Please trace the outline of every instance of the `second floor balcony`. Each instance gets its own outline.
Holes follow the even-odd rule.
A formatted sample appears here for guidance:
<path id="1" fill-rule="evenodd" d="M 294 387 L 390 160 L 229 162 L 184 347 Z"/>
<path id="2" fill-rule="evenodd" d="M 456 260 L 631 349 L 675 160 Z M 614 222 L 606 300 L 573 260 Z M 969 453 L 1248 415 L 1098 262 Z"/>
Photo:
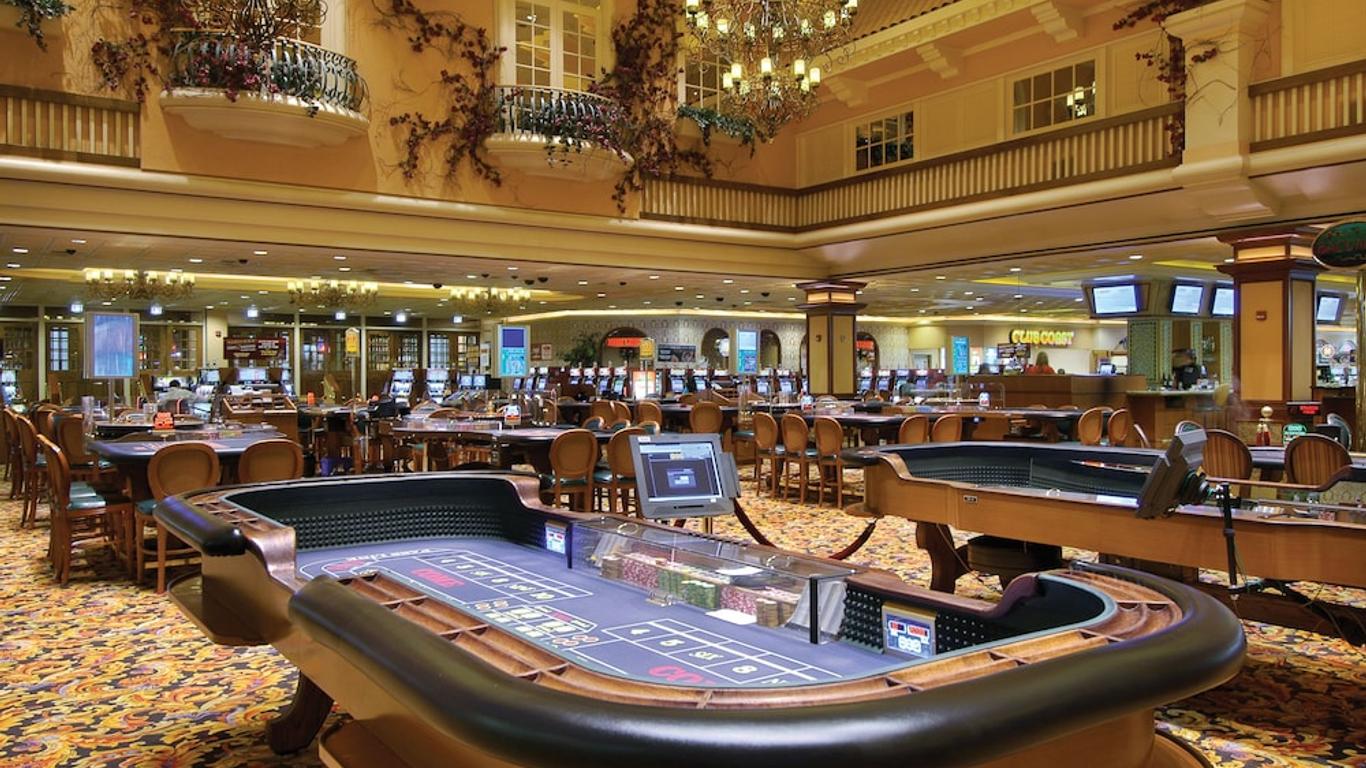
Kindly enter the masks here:
<path id="1" fill-rule="evenodd" d="M 160 97 L 164 111 L 181 116 L 192 127 L 230 138 L 303 147 L 334 146 L 368 132 L 367 89 L 353 59 L 310 43 L 282 38 L 262 52 L 223 32 L 186 31 L 177 33 L 166 77 L 166 90 Z"/>
<path id="2" fill-rule="evenodd" d="M 525 86 L 498 86 L 497 91 L 497 130 L 487 141 L 488 153 L 500 166 L 532 175 L 599 181 L 617 176 L 630 160 L 619 151 L 622 126 L 621 108 L 609 100 L 591 93 L 547 87 Z"/>

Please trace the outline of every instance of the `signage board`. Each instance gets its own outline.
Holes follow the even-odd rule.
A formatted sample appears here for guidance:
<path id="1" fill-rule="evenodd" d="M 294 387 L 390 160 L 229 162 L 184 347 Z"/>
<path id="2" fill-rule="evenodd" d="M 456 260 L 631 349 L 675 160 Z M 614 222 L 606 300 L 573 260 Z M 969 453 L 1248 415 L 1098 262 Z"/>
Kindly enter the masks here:
<path id="1" fill-rule="evenodd" d="M 347 357 L 360 357 L 361 336 L 360 329 L 353 327 L 349 327 L 345 332 L 345 339 L 344 343 L 345 353 Z"/>
<path id="2" fill-rule="evenodd" d="M 85 356 L 85 374 L 87 378 L 98 379 L 131 378 L 137 374 L 138 337 L 138 316 L 130 313 L 100 312 L 88 312 L 85 317 L 85 348 L 92 351 Z"/>
<path id="3" fill-rule="evenodd" d="M 497 362 L 496 375 L 501 378 L 525 376 L 528 370 L 529 348 L 529 328 L 525 326 L 501 325 L 497 327 L 496 339 L 497 343 Z"/>
<path id="4" fill-rule="evenodd" d="M 645 337 L 640 340 L 640 356 L 642 360 L 648 360 L 653 359 L 656 355 L 657 350 L 655 340 L 649 337 Z"/>
<path id="5" fill-rule="evenodd" d="M 736 344 L 736 372 L 743 375 L 748 374 L 754 374 L 758 373 L 759 355 L 759 334 L 757 330 L 749 329 L 740 329 L 735 332 Z"/>
<path id="6" fill-rule="evenodd" d="M 695 362 L 697 349 L 695 345 L 673 344 L 659 343 L 657 347 L 657 360 L 661 363 L 669 363 L 673 362 L 684 363 L 690 363 Z"/>
<path id="7" fill-rule="evenodd" d="M 1065 330 L 1028 329 L 1021 328 L 1011 330 L 1009 334 L 1009 342 L 1015 344 L 1026 344 L 1047 347 L 1072 347 L 1075 335 L 1075 331 Z"/>
<path id="8" fill-rule="evenodd" d="M 287 339 L 283 337 L 250 338 L 246 337 L 226 337 L 223 342 L 225 359 L 234 360 L 242 360 L 276 358 L 285 356 L 288 348 Z"/>
<path id="9" fill-rule="evenodd" d="M 969 373 L 970 353 L 969 336 L 951 336 L 951 361 L 953 373 L 957 375 Z"/>
<path id="10" fill-rule="evenodd" d="M 1347 221 L 1330 226 L 1318 234 L 1311 246 L 1312 253 L 1318 261 L 1329 267 L 1349 269 L 1356 269 L 1366 265 L 1366 221 Z"/>

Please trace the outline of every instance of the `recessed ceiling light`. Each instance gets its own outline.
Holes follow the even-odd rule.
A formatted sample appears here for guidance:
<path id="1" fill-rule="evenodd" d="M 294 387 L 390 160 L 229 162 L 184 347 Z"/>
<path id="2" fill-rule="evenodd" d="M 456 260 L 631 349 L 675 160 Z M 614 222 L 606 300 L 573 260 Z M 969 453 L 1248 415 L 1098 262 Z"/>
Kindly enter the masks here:
<path id="1" fill-rule="evenodd" d="M 1083 301 L 1083 297 L 1077 297 L 1072 301 L 1079 303 Z"/>
<path id="2" fill-rule="evenodd" d="M 942 275 L 938 275 L 934 277 L 936 278 L 934 279 L 942 281 L 947 279 L 946 276 Z"/>
<path id="3" fill-rule="evenodd" d="M 18 254 L 26 254 L 30 252 L 27 248 L 19 247 L 13 247 L 11 252 Z"/>
<path id="4" fill-rule="evenodd" d="M 352 268 L 348 266 L 342 266 L 337 269 L 341 272 L 348 272 L 352 271 Z"/>
<path id="5" fill-rule="evenodd" d="M 964 291 L 964 295 L 966 296 L 970 296 L 974 295 L 974 291 L 968 290 L 969 291 Z"/>
<path id="6" fill-rule="evenodd" d="M 1025 295 L 1021 294 L 1015 294 L 1011 297 L 1014 299 L 1023 299 Z"/>
<path id="7" fill-rule="evenodd" d="M 923 309 L 919 309 L 919 314 L 926 314 L 927 310 Z"/>
<path id="8" fill-rule="evenodd" d="M 653 303 L 649 300 L 644 300 L 642 303 L 645 305 L 650 305 Z"/>
<path id="9" fill-rule="evenodd" d="M 245 295 L 240 295 L 239 298 L 244 299 L 248 299 L 249 297 L 250 296 L 243 294 Z"/>
<path id="10" fill-rule="evenodd" d="M 253 253 L 257 256 L 263 256 L 268 255 L 268 250 L 254 250 Z"/>
<path id="11" fill-rule="evenodd" d="M 577 284 L 581 286 L 587 286 L 589 281 L 585 280 L 579 280 L 578 279 Z"/>
<path id="12" fill-rule="evenodd" d="M 971 310 L 975 309 L 974 305 L 968 305 L 967 304 L 966 309 Z"/>
<path id="13" fill-rule="evenodd" d="M 182 273 L 184 269 L 180 268 L 173 268 L 169 271 L 176 273 Z"/>
<path id="14" fill-rule="evenodd" d="M 1143 256 L 1140 254 L 1134 254 L 1127 257 L 1131 260 L 1142 260 Z"/>
<path id="15" fill-rule="evenodd" d="M 71 243 L 76 244 L 84 244 L 88 241 L 84 239 L 73 239 L 72 238 Z"/>
<path id="16" fill-rule="evenodd" d="M 695 299 L 700 299 L 704 298 L 704 295 L 702 294 L 696 294 L 695 297 Z"/>
<path id="17" fill-rule="evenodd" d="M 408 280 L 404 280 L 403 283 L 405 285 L 412 285 L 414 281 Z"/>
<path id="18" fill-rule="evenodd" d="M 6 264 L 7 268 L 14 269 L 18 269 L 22 267 L 21 263 L 11 262 Z"/>
<path id="19" fill-rule="evenodd" d="M 343 255 L 333 255 L 333 259 L 337 261 L 346 261 L 348 256 Z"/>
<path id="20" fill-rule="evenodd" d="M 399 323 L 406 323 L 407 319 L 407 315 L 406 312 L 400 311 L 394 316 L 395 321 Z"/>
<path id="21" fill-rule="evenodd" d="M 545 300 L 541 300 L 537 302 L 540 305 L 545 305 L 547 302 Z"/>
<path id="22" fill-rule="evenodd" d="M 479 276 L 476 274 L 466 274 L 466 279 L 471 279 L 469 280 L 478 279 Z"/>
<path id="23" fill-rule="evenodd" d="M 740 289 L 740 294 L 748 294 L 750 293 L 750 289 Z"/>
<path id="24" fill-rule="evenodd" d="M 677 291 L 682 291 L 684 290 L 684 286 L 674 286 L 674 290 Z"/>
<path id="25" fill-rule="evenodd" d="M 727 278 L 722 280 L 723 284 L 733 284 L 735 280 Z"/>
<path id="26" fill-rule="evenodd" d="M 660 279 L 660 275 L 654 274 L 650 275 L 649 274 L 649 279 L 653 280 L 657 280 Z"/>
<path id="27" fill-rule="evenodd" d="M 608 308 L 612 309 L 616 309 L 617 307 L 618 306 L 614 304 L 610 304 L 609 303 Z"/>
<path id="28" fill-rule="evenodd" d="M 260 290 L 258 290 L 258 294 L 263 295 L 265 295 L 269 293 L 269 291 L 264 289 Z"/>
<path id="29" fill-rule="evenodd" d="M 0 276 L 0 281 L 7 282 L 12 281 L 12 277 L 7 275 L 3 275 L 5 276 Z"/>
<path id="30" fill-rule="evenodd" d="M 796 297 L 787 297 L 787 300 L 790 301 L 796 301 Z"/>
<path id="31" fill-rule="evenodd" d="M 510 265 L 506 267 L 508 271 L 516 271 L 520 268 L 519 267 L 514 265 Z"/>
<path id="32" fill-rule="evenodd" d="M 597 295 L 598 298 L 604 298 L 608 295 L 604 292 L 598 292 Z"/>
<path id="33" fill-rule="evenodd" d="M 1020 313 L 1028 313 L 1029 311 L 1029 309 L 1025 308 L 1019 309 Z"/>
<path id="34" fill-rule="evenodd" d="M 229 302 L 226 300 L 222 300 L 218 303 L 221 305 L 227 305 Z"/>
<path id="35" fill-rule="evenodd" d="M 921 290 L 918 288 L 912 288 L 911 287 L 910 292 L 918 292 Z"/>
<path id="36" fill-rule="evenodd" d="M 208 309 L 214 309 L 215 307 L 216 306 L 211 304 L 209 305 L 205 305 L 205 308 Z"/>
<path id="37" fill-rule="evenodd" d="M 753 302 L 748 300 L 743 302 L 745 306 L 752 305 Z"/>
<path id="38" fill-rule="evenodd" d="M 1038 305 L 1042 305 L 1044 302 L 1041 300 L 1037 301 L 1035 301 L 1035 304 Z"/>
<path id="39" fill-rule="evenodd" d="M 1233 263 L 1237 260 L 1236 259 L 1232 257 L 1231 257 L 1223 259 L 1224 263 Z"/>
<path id="40" fill-rule="evenodd" d="M 1018 267 L 1012 267 L 1008 270 L 1013 273 L 1018 273 L 1022 271 L 1022 268 L 1017 266 Z"/>
<path id="41" fill-rule="evenodd" d="M 188 261 L 195 264 L 203 263 L 203 259 L 198 257 L 190 257 Z"/>

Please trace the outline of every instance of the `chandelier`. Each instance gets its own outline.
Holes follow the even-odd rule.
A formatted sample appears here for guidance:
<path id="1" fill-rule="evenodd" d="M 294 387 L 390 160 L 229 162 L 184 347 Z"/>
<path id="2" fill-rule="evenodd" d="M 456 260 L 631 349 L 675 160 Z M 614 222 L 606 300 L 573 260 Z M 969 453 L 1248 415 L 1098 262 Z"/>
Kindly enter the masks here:
<path id="1" fill-rule="evenodd" d="M 806 117 L 815 109 L 822 72 L 819 62 L 831 60 L 835 52 L 848 46 L 859 0 L 684 0 L 687 22 L 692 36 L 703 52 L 720 59 L 726 111 L 749 119 L 762 139 L 772 138 L 786 123 Z"/>
<path id="2" fill-rule="evenodd" d="M 188 273 L 176 272 L 158 273 L 153 271 L 98 269 L 85 269 L 85 282 L 87 294 L 92 297 L 108 301 L 124 298 L 139 300 L 175 300 L 188 298 L 194 293 L 195 275 Z"/>
<path id="3" fill-rule="evenodd" d="M 520 305 L 532 297 L 530 289 L 513 288 L 455 287 L 450 289 L 449 300 L 465 314 L 475 314 L 481 312 L 485 314 L 492 314 L 510 305 Z"/>
<path id="4" fill-rule="evenodd" d="M 288 280 L 287 289 L 292 304 L 344 308 L 357 308 L 370 304 L 378 296 L 378 284 L 374 282 L 347 281 L 311 279 L 312 280 Z"/>

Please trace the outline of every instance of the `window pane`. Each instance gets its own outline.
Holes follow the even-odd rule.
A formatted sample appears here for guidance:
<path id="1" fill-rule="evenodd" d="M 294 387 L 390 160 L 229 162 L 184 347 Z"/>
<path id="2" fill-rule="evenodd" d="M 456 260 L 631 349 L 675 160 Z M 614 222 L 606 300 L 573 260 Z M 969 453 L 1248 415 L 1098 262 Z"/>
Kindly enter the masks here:
<path id="1" fill-rule="evenodd" d="M 1069 67 L 1056 70 L 1053 74 L 1053 95 L 1064 94 L 1071 90 L 1073 83 L 1073 69 Z"/>
<path id="2" fill-rule="evenodd" d="M 879 144 L 876 144 L 870 148 L 870 166 L 880 166 L 883 162 L 883 145 Z"/>
<path id="3" fill-rule="evenodd" d="M 896 117 L 884 119 L 884 134 L 888 140 L 893 140 L 900 136 L 900 125 Z"/>
<path id="4" fill-rule="evenodd" d="M 1095 62 L 1093 60 L 1078 64 L 1076 70 L 1075 83 L 1085 86 L 1093 86 L 1095 83 Z"/>
<path id="5" fill-rule="evenodd" d="M 1073 118 L 1066 103 L 1066 97 L 1059 97 L 1052 100 L 1053 108 L 1052 120 L 1055 123 L 1065 122 Z"/>
<path id="6" fill-rule="evenodd" d="M 855 147 L 865 147 L 868 143 L 867 129 L 861 125 L 856 128 Z"/>
<path id="7" fill-rule="evenodd" d="M 1014 110 L 1014 132 L 1023 132 L 1029 130 L 1029 107 L 1022 107 Z"/>
<path id="8" fill-rule="evenodd" d="M 1051 124 L 1051 110 L 1049 101 L 1043 101 L 1035 104 L 1033 108 L 1032 122 L 1030 127 L 1035 129 L 1047 126 Z"/>
<path id="9" fill-rule="evenodd" d="M 868 159 L 868 151 L 866 148 L 857 150 L 855 156 L 857 170 L 863 170 L 869 168 Z"/>
<path id="10" fill-rule="evenodd" d="M 883 141 L 883 135 L 882 124 L 879 122 L 875 122 L 869 126 L 870 132 L 870 138 L 872 142 L 879 143 Z"/>
<path id="11" fill-rule="evenodd" d="M 886 163 L 892 163 L 898 161 L 898 144 L 893 143 L 891 144 L 885 145 L 884 154 Z"/>
<path id="12" fill-rule="evenodd" d="M 914 157 L 913 144 L 913 140 L 907 139 L 901 143 L 900 157 L 904 160 L 912 159 Z"/>
<path id="13" fill-rule="evenodd" d="M 908 112 L 903 116 L 903 120 L 905 128 L 905 135 L 911 135 L 914 131 L 914 115 L 912 112 Z"/>
<path id="14" fill-rule="evenodd" d="M 1027 104 L 1031 100 L 1030 95 L 1030 80 L 1026 79 L 1018 80 L 1014 85 L 1013 101 L 1015 106 L 1021 106 Z"/>
<path id="15" fill-rule="evenodd" d="M 1048 97 L 1051 93 L 1051 78 L 1049 72 L 1034 76 L 1032 88 L 1034 100 Z"/>

